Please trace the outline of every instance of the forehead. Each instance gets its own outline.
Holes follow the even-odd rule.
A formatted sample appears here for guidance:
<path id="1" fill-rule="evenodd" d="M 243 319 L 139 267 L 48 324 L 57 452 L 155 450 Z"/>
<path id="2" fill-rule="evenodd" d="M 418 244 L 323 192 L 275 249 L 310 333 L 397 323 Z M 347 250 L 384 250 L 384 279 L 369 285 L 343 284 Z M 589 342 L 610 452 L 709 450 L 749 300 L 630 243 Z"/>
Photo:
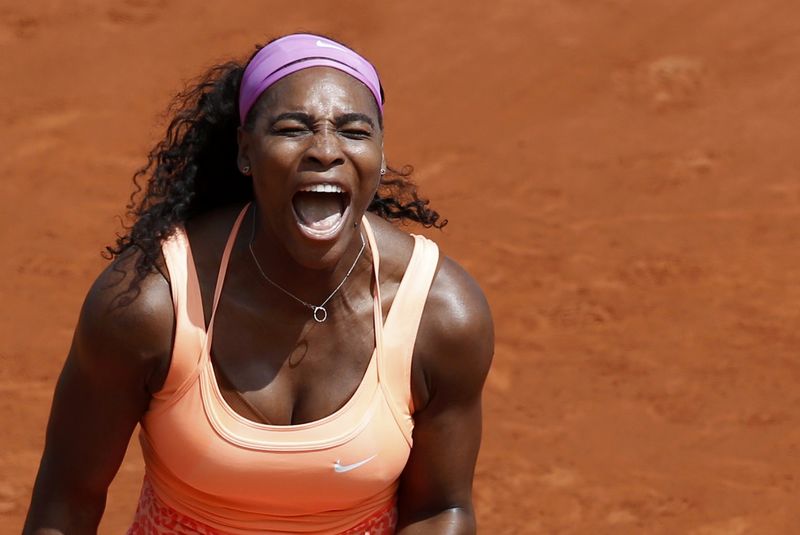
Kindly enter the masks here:
<path id="1" fill-rule="evenodd" d="M 363 83 L 341 71 L 330 67 L 315 66 L 292 73 L 269 87 L 260 98 L 261 111 L 268 110 L 272 113 L 289 110 L 313 112 L 322 114 L 335 112 L 344 113 L 357 112 L 366 114 L 377 120 L 378 107 L 371 92 Z"/>

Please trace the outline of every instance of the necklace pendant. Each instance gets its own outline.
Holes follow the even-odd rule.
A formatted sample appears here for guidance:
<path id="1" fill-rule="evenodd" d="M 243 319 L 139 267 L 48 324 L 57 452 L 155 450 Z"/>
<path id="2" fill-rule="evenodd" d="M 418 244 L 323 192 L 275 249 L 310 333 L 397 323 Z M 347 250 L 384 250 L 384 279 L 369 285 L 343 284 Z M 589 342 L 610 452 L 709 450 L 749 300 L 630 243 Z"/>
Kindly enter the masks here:
<path id="1" fill-rule="evenodd" d="M 313 306 L 313 317 L 315 321 L 319 323 L 323 323 L 327 318 L 327 310 L 322 306 Z"/>

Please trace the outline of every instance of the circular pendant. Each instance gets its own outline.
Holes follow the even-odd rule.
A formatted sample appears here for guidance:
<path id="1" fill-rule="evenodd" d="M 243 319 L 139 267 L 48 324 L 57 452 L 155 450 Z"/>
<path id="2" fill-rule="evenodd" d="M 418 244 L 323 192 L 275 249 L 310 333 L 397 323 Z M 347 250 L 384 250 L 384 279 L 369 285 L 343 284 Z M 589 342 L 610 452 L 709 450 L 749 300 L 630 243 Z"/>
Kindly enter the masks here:
<path id="1" fill-rule="evenodd" d="M 327 318 L 327 312 L 325 308 L 321 306 L 314 306 L 313 309 L 313 316 L 314 320 L 320 323 L 324 322 Z"/>

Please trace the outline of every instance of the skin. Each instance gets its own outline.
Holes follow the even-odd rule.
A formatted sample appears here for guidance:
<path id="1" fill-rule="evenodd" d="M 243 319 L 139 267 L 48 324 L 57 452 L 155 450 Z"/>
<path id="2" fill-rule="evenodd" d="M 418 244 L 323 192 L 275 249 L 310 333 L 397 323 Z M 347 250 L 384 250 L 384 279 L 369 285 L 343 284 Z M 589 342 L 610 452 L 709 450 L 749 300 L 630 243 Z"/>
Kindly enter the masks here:
<path id="1" fill-rule="evenodd" d="M 239 167 L 251 167 L 258 213 L 248 212 L 232 252 L 227 278 L 215 321 L 213 361 L 225 399 L 245 417 L 274 424 L 297 424 L 317 420 L 334 412 L 350 398 L 364 375 L 373 349 L 371 252 L 367 248 L 346 283 L 328 305 L 329 320 L 316 325 L 307 310 L 261 278 L 247 247 L 254 227 L 253 249 L 268 276 L 306 301 L 318 303 L 341 281 L 361 248 L 360 221 L 376 189 L 384 161 L 382 133 L 372 95 L 360 82 L 334 69 L 317 67 L 296 72 L 272 86 L 260 99 L 253 129 L 239 131 Z M 146 277 L 136 298 L 127 302 L 119 297 L 132 277 L 136 251 L 121 256 L 100 275 L 86 297 L 71 348 L 55 392 L 44 451 L 24 534 L 95 533 L 104 509 L 107 489 L 118 469 L 133 430 L 167 375 L 173 338 L 173 307 L 166 269 Z M 415 407 L 414 446 L 400 481 L 398 534 L 475 534 L 471 489 L 481 432 L 481 392 L 493 353 L 493 325 L 487 302 L 473 279 L 451 259 L 442 256 L 423 313 L 412 361 L 412 394 Z M 323 179 L 339 180 L 350 193 L 351 205 L 343 231 L 330 241 L 310 240 L 298 229 L 290 200 L 298 185 Z M 208 324 L 221 252 L 239 206 L 220 209 L 186 223 L 195 260 Z M 388 312 L 413 249 L 413 238 L 373 214 L 368 215 L 381 255 L 382 312 Z"/>

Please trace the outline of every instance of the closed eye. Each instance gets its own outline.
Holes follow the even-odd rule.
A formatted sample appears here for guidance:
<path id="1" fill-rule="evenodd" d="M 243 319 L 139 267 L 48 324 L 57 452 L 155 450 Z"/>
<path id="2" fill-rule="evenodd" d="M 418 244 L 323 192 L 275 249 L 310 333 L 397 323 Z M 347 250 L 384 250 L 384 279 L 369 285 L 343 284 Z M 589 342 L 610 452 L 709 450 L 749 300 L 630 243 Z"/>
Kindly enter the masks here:
<path id="1" fill-rule="evenodd" d="M 286 126 L 282 127 L 274 127 L 271 129 L 273 134 L 289 137 L 296 137 L 304 134 L 310 131 L 307 127 L 301 126 Z"/>
<path id="2" fill-rule="evenodd" d="M 308 114 L 300 112 L 286 112 L 271 118 L 268 123 L 270 133 L 283 136 L 294 137 L 310 132 L 312 128 L 313 124 L 312 118 Z"/>
<path id="3" fill-rule="evenodd" d="M 348 128 L 340 130 L 341 134 L 348 138 L 355 139 L 366 139 L 370 138 L 372 134 L 370 130 L 358 128 Z"/>
<path id="4" fill-rule="evenodd" d="M 360 113 L 346 113 L 339 116 L 335 119 L 334 124 L 342 135 L 351 139 L 366 139 L 371 138 L 375 127 L 373 120 L 368 115 Z"/>

